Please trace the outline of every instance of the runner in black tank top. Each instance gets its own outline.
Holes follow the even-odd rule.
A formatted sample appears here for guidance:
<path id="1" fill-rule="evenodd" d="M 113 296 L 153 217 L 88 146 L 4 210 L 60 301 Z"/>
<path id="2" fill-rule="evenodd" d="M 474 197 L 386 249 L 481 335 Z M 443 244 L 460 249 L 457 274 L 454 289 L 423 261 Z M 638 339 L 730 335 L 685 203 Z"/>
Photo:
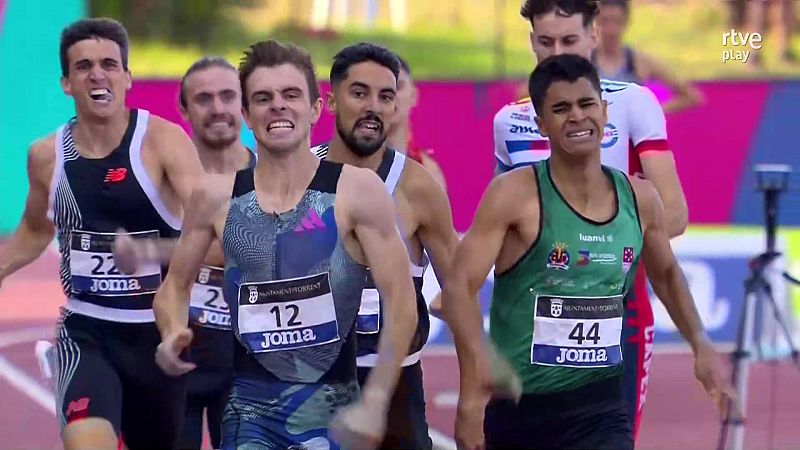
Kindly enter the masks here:
<path id="1" fill-rule="evenodd" d="M 427 425 L 420 355 L 428 336 L 430 323 L 426 301 L 422 293 L 422 281 L 430 254 L 437 277 L 445 276 L 458 240 L 452 222 L 449 203 L 441 185 L 417 162 L 386 147 L 386 126 L 391 122 L 395 107 L 394 98 L 399 63 L 394 55 L 385 49 L 367 44 L 360 44 L 343 49 L 335 58 L 331 73 L 332 96 L 338 129 L 331 143 L 315 148 L 317 156 L 329 160 L 375 170 L 384 182 L 386 188 L 395 201 L 399 228 L 410 256 L 410 267 L 415 285 L 418 320 L 415 335 L 403 364 L 403 371 L 392 399 L 388 421 L 388 431 L 379 448 L 394 449 L 400 448 L 427 449 L 433 447 Z M 369 278 L 364 291 L 357 325 L 359 382 L 364 383 L 376 362 L 377 342 L 386 324 L 382 312 L 382 300 Z"/>
<path id="2" fill-rule="evenodd" d="M 167 377 L 156 365 L 153 357 L 160 337 L 154 323 L 152 301 L 166 271 L 160 264 L 146 264 L 129 276 L 118 270 L 110 248 L 118 232 L 137 238 L 178 236 L 181 205 L 186 203 L 202 168 L 187 136 L 178 127 L 141 110 L 125 109 L 125 93 L 131 82 L 127 68 L 127 43 L 125 30 L 116 22 L 105 19 L 88 19 L 74 23 L 63 32 L 61 45 L 65 92 L 74 98 L 78 116 L 30 148 L 29 160 L 30 190 L 22 223 L 9 244 L 10 259 L 0 262 L 0 280 L 35 259 L 56 235 L 61 256 L 61 280 L 66 298 L 56 337 L 56 388 L 57 412 L 65 448 L 116 448 L 120 433 L 129 449 L 172 448 L 183 416 L 184 380 Z"/>
<path id="3" fill-rule="evenodd" d="M 188 357 L 197 367 L 187 375 L 187 393 L 186 418 L 177 449 L 198 449 L 202 447 L 204 416 L 206 421 L 212 447 L 219 448 L 221 443 L 221 425 L 223 410 L 228 398 L 233 377 L 234 355 L 234 337 L 231 331 L 230 312 L 223 295 L 224 260 L 219 243 L 215 242 L 209 251 L 191 289 L 189 312 L 189 324 L 194 336 Z M 234 177 L 233 198 L 253 190 L 253 170 L 256 160 L 255 154 L 242 146 L 239 137 L 241 126 L 241 97 L 237 70 L 229 63 L 220 57 L 204 57 L 191 65 L 181 81 L 180 112 L 192 127 L 193 140 L 207 175 L 211 179 L 228 183 Z M 169 263 L 178 239 L 136 240 L 122 238 L 117 241 L 114 253 L 116 260 L 130 272 L 149 262 Z"/>
<path id="4" fill-rule="evenodd" d="M 410 345 L 416 314 L 413 305 L 414 295 L 404 247 L 393 220 L 391 200 L 376 176 L 369 171 L 317 160 L 308 147 L 310 126 L 318 119 L 322 106 L 309 54 L 293 46 L 270 41 L 255 44 L 242 61 L 243 109 L 258 141 L 258 162 L 253 173 L 253 190 L 229 201 L 233 183 L 209 183 L 197 192 L 167 277 L 154 302 L 163 339 L 155 358 L 166 372 L 178 376 L 195 367 L 180 358 L 180 352 L 191 343 L 192 335 L 186 324 L 189 289 L 212 240 L 222 239 L 225 256 L 225 298 L 231 309 L 231 321 L 238 341 L 234 388 L 224 414 L 222 448 L 350 448 L 374 443 L 382 437 L 389 396 L 393 392 L 404 350 Z M 386 295 L 387 330 L 381 341 L 379 363 L 359 399 L 356 379 L 354 329 L 368 260 L 376 283 Z"/>

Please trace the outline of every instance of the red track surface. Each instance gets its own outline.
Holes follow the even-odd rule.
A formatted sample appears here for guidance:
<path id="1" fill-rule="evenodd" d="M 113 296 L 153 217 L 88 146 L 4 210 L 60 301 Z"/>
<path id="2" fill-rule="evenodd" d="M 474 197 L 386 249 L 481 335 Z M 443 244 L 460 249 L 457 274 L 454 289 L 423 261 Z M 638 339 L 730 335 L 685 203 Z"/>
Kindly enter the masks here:
<path id="1" fill-rule="evenodd" d="M 5 282 L 0 291 L 0 304 L 3 312 L 0 316 L 0 359 L 0 413 L 0 449 L 61 449 L 56 418 L 20 388 L 8 381 L 7 376 L 19 380 L 8 372 L 9 365 L 27 375 L 28 379 L 48 389 L 41 377 L 33 354 L 34 339 L 51 337 L 58 309 L 63 299 L 56 277 L 56 261 L 52 256 L 44 258 Z M 714 449 L 719 428 L 713 407 L 692 375 L 690 355 L 669 355 L 657 353 L 654 360 L 649 394 L 637 449 L 654 450 L 701 450 Z M 746 435 L 746 450 L 800 450 L 800 372 L 783 363 L 773 368 L 766 364 L 754 364 L 750 379 L 749 420 Z M 444 435 L 453 436 L 454 402 L 458 379 L 457 362 L 452 354 L 443 355 L 430 353 L 423 358 L 430 426 Z M 11 343 L 12 333 L 29 330 L 29 336 L 22 336 L 23 342 Z M 771 397 L 773 374 L 776 392 L 774 406 Z M 774 428 L 773 447 L 769 447 L 770 428 Z M 774 407 L 773 420 L 769 411 Z M 37 332 L 34 327 L 45 327 Z"/>

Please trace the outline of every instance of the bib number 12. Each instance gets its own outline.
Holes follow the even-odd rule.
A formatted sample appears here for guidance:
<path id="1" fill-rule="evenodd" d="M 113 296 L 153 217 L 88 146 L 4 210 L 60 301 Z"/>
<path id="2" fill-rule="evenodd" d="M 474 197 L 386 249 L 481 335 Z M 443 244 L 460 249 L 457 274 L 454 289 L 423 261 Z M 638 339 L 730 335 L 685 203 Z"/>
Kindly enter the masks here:
<path id="1" fill-rule="evenodd" d="M 584 332 L 584 323 L 579 321 L 570 333 L 568 339 L 576 341 L 578 345 L 582 345 L 584 341 L 592 341 L 594 345 L 597 345 L 600 340 L 599 331 L 599 323 L 596 322 L 591 325 L 585 335 Z"/>

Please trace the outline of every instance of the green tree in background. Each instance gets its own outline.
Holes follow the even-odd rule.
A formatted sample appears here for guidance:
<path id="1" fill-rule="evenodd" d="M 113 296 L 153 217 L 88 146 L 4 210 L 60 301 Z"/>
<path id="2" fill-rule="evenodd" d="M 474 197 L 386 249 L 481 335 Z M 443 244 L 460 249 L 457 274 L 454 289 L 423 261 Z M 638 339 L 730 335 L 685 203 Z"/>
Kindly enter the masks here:
<path id="1" fill-rule="evenodd" d="M 215 43 L 219 35 L 237 28 L 236 20 L 226 13 L 232 7 L 250 7 L 263 3 L 256 0 L 177 0 L 173 1 L 161 0 L 89 0 L 89 15 L 96 17 L 113 17 L 125 25 L 132 37 L 150 41 L 162 41 L 180 45 L 197 45 L 206 48 Z"/>

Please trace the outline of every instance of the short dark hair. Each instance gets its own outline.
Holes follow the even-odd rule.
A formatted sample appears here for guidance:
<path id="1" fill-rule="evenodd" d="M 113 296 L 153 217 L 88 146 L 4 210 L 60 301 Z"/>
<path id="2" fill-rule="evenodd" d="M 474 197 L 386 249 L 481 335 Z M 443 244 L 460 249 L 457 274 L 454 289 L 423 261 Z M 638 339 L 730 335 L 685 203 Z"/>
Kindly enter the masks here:
<path id="1" fill-rule="evenodd" d="M 269 40 L 255 43 L 249 47 L 239 65 L 239 76 L 242 93 L 242 103 L 244 108 L 248 107 L 249 102 L 246 89 L 246 83 L 250 75 L 259 67 L 274 67 L 285 64 L 291 64 L 304 74 L 308 85 L 310 100 L 312 104 L 320 98 L 320 93 L 316 78 L 315 68 L 311 56 L 305 49 L 290 43 L 285 44 L 275 40 Z"/>
<path id="2" fill-rule="evenodd" d="M 120 22 L 109 18 L 90 18 L 76 21 L 63 29 L 60 39 L 60 60 L 62 76 L 66 77 L 69 72 L 69 65 L 68 50 L 75 44 L 80 41 L 90 39 L 106 39 L 115 42 L 119 47 L 122 60 L 121 62 L 124 70 L 128 71 L 128 60 L 129 44 L 127 31 Z"/>
<path id="3" fill-rule="evenodd" d="M 347 47 L 341 50 L 334 56 L 330 74 L 330 83 L 334 86 L 346 78 L 350 67 L 363 62 L 374 62 L 389 69 L 397 79 L 399 75 L 400 63 L 394 53 L 384 47 L 365 42 L 361 42 Z"/>
<path id="4" fill-rule="evenodd" d="M 540 62 L 530 75 L 528 86 L 530 96 L 538 116 L 542 115 L 544 102 L 548 89 L 554 82 L 565 81 L 572 83 L 581 78 L 585 78 L 589 80 L 599 94 L 601 92 L 600 81 L 597 71 L 592 63 L 582 56 L 571 54 L 563 54 L 549 57 Z"/>
<path id="5" fill-rule="evenodd" d="M 618 7 L 622 9 L 625 16 L 629 15 L 630 8 L 630 4 L 629 0 L 601 0 L 600 3 L 601 6 L 613 6 Z"/>
<path id="6" fill-rule="evenodd" d="M 571 16 L 575 14 L 581 14 L 583 17 L 583 26 L 586 27 L 593 23 L 599 11 L 599 7 L 598 0 L 525 0 L 520 10 L 521 16 L 529 21 L 533 24 L 534 17 L 553 12 L 565 16 Z"/>
<path id="7" fill-rule="evenodd" d="M 186 98 L 185 87 L 187 78 L 193 73 L 215 67 L 228 69 L 238 74 L 237 69 L 230 63 L 222 57 L 214 56 L 206 56 L 196 61 L 191 65 L 183 76 L 180 83 L 180 90 L 179 97 L 180 105 L 184 108 L 186 108 L 188 103 Z"/>

